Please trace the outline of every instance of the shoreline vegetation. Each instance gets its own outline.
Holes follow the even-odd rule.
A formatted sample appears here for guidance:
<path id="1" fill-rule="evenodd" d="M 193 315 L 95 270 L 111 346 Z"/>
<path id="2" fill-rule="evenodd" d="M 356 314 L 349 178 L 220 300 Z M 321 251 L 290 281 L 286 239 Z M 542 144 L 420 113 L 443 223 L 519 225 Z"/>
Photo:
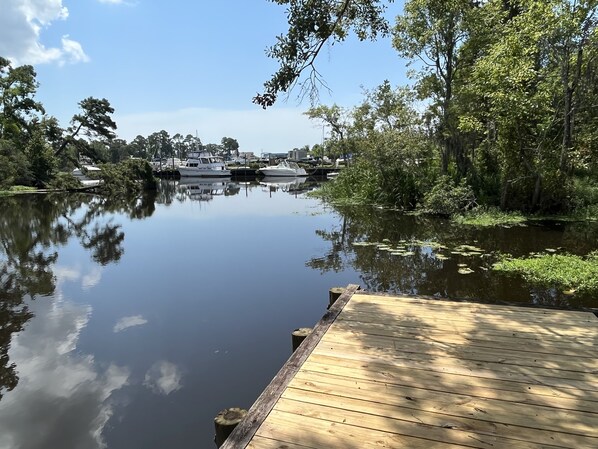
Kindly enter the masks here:
<path id="1" fill-rule="evenodd" d="M 503 255 L 501 259 L 492 266 L 493 270 L 522 276 L 524 280 L 533 285 L 554 287 L 560 290 L 565 294 L 572 295 L 576 292 L 598 292 L 598 251 L 594 251 L 584 256 L 565 254 L 541 253 L 519 258 L 513 258 L 508 255 Z"/>

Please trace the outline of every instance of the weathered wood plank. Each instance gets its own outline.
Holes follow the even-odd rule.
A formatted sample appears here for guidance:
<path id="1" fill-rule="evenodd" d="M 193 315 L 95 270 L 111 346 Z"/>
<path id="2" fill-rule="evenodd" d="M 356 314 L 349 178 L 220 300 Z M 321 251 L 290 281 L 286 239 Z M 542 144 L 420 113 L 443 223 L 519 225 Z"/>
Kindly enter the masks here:
<path id="1" fill-rule="evenodd" d="M 391 323 L 418 328 L 423 332 L 429 329 L 448 329 L 452 328 L 456 331 L 464 332 L 473 331 L 482 331 L 497 334 L 506 335 L 520 332 L 530 334 L 559 338 L 568 338 L 572 337 L 580 339 L 580 341 L 594 345 L 598 344 L 598 337 L 595 330 L 573 326 L 562 326 L 555 324 L 554 330 L 547 325 L 543 326 L 531 324 L 527 325 L 513 320 L 492 322 L 486 321 L 470 321 L 454 319 L 444 316 L 435 318 L 414 314 L 414 312 L 399 314 L 393 314 L 388 311 L 382 310 L 373 311 L 369 310 L 360 310 L 350 309 L 343 314 L 343 320 L 365 323 Z"/>
<path id="2" fill-rule="evenodd" d="M 470 370 L 474 375 L 479 369 L 500 373 L 505 379 L 513 375 L 549 378 L 561 380 L 577 381 L 581 384 L 594 391 L 598 390 L 598 378 L 590 372 L 582 372 L 556 369 L 537 366 L 528 366 L 524 364 L 506 363 L 499 361 L 485 361 L 473 359 L 469 360 L 450 357 L 436 356 L 432 354 L 409 352 L 399 352 L 393 349 L 370 347 L 363 347 L 347 344 L 326 342 L 326 344 L 316 347 L 313 352 L 315 354 L 340 356 L 349 359 L 367 361 L 379 361 L 383 359 L 395 363 L 415 363 L 421 367 L 435 365 L 444 369 L 461 369 Z"/>
<path id="3" fill-rule="evenodd" d="M 297 415 L 276 410 L 273 410 L 258 431 L 256 435 L 292 442 L 297 441 L 306 446 L 321 449 L 326 448 L 359 449 L 431 449 L 461 449 L 468 446 L 441 442 L 437 442 L 427 439 L 411 437 L 395 433 L 353 426 L 347 424 L 317 419 L 303 416 L 299 420 Z"/>
<path id="4" fill-rule="evenodd" d="M 549 405 L 569 408 L 568 402 L 576 405 L 577 409 L 595 413 L 598 409 L 598 391 L 590 391 L 573 388 L 553 387 L 545 385 L 536 379 L 529 379 L 525 382 L 521 381 L 479 377 L 473 375 L 457 374 L 436 371 L 395 366 L 390 366 L 383 363 L 376 363 L 366 364 L 352 360 L 337 358 L 327 358 L 314 356 L 304 363 L 302 371 L 307 372 L 340 375 L 354 379 L 377 381 L 383 383 L 409 386 L 422 384 L 436 386 L 453 385 L 457 392 L 469 392 L 481 397 L 496 398 L 516 402 L 520 401 L 523 396 L 525 402 L 541 405 Z"/>
<path id="5" fill-rule="evenodd" d="M 451 343 L 442 339 L 437 340 L 400 338 L 389 336 L 374 336 L 366 334 L 358 335 L 354 333 L 337 329 L 329 331 L 321 341 L 327 343 L 340 343 L 347 346 L 354 345 L 358 347 L 388 350 L 390 352 L 413 353 L 446 358 L 454 358 L 484 362 L 492 362 L 528 366 L 536 366 L 550 369 L 576 371 L 584 373 L 598 373 L 598 359 L 594 358 L 573 356 L 574 355 L 564 356 L 558 353 L 541 353 L 523 350 L 526 347 L 481 347 L 464 343 Z M 451 340 L 448 334 L 446 340 Z"/>
<path id="6" fill-rule="evenodd" d="M 518 332 L 514 333 L 489 333 L 482 330 L 476 330 L 464 332 L 455 331 L 454 327 L 450 329 L 443 328 L 428 329 L 424 332 L 412 326 L 404 326 L 399 323 L 388 322 L 382 323 L 363 323 L 352 321 L 346 321 L 340 316 L 335 322 L 332 328 L 354 333 L 357 337 L 364 334 L 371 335 L 408 338 L 413 340 L 438 341 L 449 343 L 460 343 L 482 347 L 515 348 L 519 351 L 525 351 L 552 354 L 556 352 L 562 355 L 595 358 L 596 352 L 593 344 L 584 344 L 577 339 L 565 339 L 558 337 L 539 337 L 535 334 Z"/>
<path id="7" fill-rule="evenodd" d="M 432 297 L 425 297 L 398 295 L 392 295 L 380 293 L 359 292 L 353 299 L 352 304 L 362 303 L 373 304 L 394 304 L 411 308 L 420 305 L 428 310 L 443 311 L 458 311 L 462 314 L 487 314 L 495 316 L 515 316 L 524 321 L 532 321 L 545 320 L 549 322 L 557 321 L 580 322 L 588 322 L 598 324 L 598 318 L 590 311 L 568 310 L 561 310 L 553 308 L 528 307 L 516 305 L 491 304 L 472 301 L 457 301 L 449 299 L 440 299 Z"/>
<path id="8" fill-rule="evenodd" d="M 510 425 L 439 413 L 343 397 L 335 397 L 333 401 L 326 394 L 288 388 L 276 405 L 276 409 L 303 416 L 309 416 L 320 419 L 399 433 L 411 436 L 461 444 L 465 441 L 481 441 L 489 439 L 493 447 L 518 448 L 538 447 L 538 444 L 576 449 L 580 447 L 598 447 L 598 439 L 548 430 L 540 430 L 522 426 Z"/>
<path id="9" fill-rule="evenodd" d="M 529 404 L 521 402 L 516 403 L 461 394 L 430 390 L 425 387 L 410 387 L 391 385 L 352 379 L 343 380 L 339 377 L 313 377 L 300 372 L 290 384 L 289 388 L 316 392 L 329 395 L 333 407 L 336 397 L 346 397 L 419 410 L 489 421 L 506 425 L 517 425 L 549 431 L 556 430 L 576 435 L 598 437 L 598 414 Z"/>

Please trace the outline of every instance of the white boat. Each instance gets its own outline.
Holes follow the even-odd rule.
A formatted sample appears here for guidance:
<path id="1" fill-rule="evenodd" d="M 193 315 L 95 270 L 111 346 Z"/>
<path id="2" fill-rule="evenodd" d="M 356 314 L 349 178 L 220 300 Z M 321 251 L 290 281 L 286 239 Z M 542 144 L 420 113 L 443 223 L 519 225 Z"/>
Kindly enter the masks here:
<path id="1" fill-rule="evenodd" d="M 296 162 L 286 160 L 282 160 L 278 165 L 274 166 L 269 166 L 258 169 L 258 172 L 268 177 L 277 177 L 281 176 L 286 177 L 299 177 L 308 176 L 308 175 L 305 169 L 299 166 Z"/>
<path id="2" fill-rule="evenodd" d="M 222 157 L 212 155 L 214 154 L 207 151 L 192 151 L 189 154 L 185 163 L 177 168 L 178 171 L 182 177 L 227 177 L 231 176 L 231 171 L 226 168 Z"/>
<path id="3" fill-rule="evenodd" d="M 101 169 L 95 166 L 89 165 L 81 165 L 80 167 L 76 168 L 72 171 L 72 175 L 84 186 L 89 187 L 99 185 L 102 181 L 97 177 L 101 171 Z"/>

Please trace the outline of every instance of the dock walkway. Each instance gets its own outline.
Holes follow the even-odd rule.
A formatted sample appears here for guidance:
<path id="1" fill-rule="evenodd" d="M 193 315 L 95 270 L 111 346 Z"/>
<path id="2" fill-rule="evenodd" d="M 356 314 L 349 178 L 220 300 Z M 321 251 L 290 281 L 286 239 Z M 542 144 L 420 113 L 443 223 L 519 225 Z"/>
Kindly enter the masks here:
<path id="1" fill-rule="evenodd" d="M 221 449 L 412 448 L 598 448 L 598 362 L 595 355 L 598 342 L 598 318 L 592 313 L 369 294 L 352 285 L 348 287 L 276 376 Z"/>

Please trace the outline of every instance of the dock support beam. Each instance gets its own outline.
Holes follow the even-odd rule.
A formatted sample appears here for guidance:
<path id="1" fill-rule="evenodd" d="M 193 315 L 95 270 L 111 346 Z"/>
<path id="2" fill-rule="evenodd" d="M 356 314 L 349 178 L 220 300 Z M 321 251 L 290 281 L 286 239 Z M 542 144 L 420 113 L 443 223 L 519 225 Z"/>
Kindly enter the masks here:
<path id="1" fill-rule="evenodd" d="M 219 449 L 234 429 L 245 416 L 247 414 L 247 410 L 239 408 L 228 408 L 218 413 L 214 420 L 215 428 L 215 436 L 214 441 Z"/>
<path id="2" fill-rule="evenodd" d="M 297 328 L 299 329 L 295 329 L 292 333 L 292 347 L 294 353 L 296 350 L 306 337 L 312 332 L 312 328 Z"/>
<path id="3" fill-rule="evenodd" d="M 329 302 L 328 309 L 332 306 L 345 290 L 345 288 L 339 287 L 334 287 L 329 290 Z"/>

